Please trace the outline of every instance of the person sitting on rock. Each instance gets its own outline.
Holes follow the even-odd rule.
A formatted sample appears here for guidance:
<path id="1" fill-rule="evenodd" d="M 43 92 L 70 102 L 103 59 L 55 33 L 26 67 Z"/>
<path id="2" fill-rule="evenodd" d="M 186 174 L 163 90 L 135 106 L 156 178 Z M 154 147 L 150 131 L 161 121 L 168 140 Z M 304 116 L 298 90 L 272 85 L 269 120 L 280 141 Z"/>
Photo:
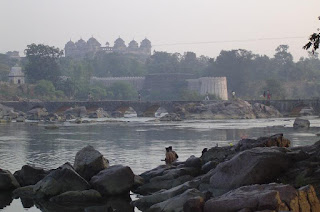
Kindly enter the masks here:
<path id="1" fill-rule="evenodd" d="M 165 161 L 167 165 L 171 165 L 172 163 L 173 162 L 177 160 L 178 156 L 176 152 L 174 151 L 172 151 L 172 147 L 165 148 L 166 150 Z"/>
<path id="2" fill-rule="evenodd" d="M 174 155 L 175 156 L 175 160 L 179 158 L 179 157 L 176 152 L 172 150 L 172 146 L 167 147 L 169 148 L 169 152 L 170 150 Z"/>

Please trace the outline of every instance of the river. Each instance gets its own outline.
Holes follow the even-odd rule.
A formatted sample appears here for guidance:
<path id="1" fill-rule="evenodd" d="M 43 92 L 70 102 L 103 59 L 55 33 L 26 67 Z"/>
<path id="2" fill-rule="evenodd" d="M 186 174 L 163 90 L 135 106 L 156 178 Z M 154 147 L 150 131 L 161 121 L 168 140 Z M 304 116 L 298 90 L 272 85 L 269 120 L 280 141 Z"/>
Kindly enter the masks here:
<path id="1" fill-rule="evenodd" d="M 102 153 L 109 161 L 111 165 L 120 164 L 130 166 L 134 173 L 138 174 L 162 164 L 161 159 L 164 159 L 165 147 L 172 146 L 179 155 L 179 160 L 184 161 L 191 155 L 200 156 L 203 148 L 209 148 L 217 145 L 221 146 L 232 145 L 242 138 L 257 138 L 261 136 L 269 136 L 278 133 L 284 133 L 285 137 L 290 139 L 293 146 L 310 145 L 320 139 L 316 134 L 320 131 L 320 118 L 310 117 L 311 129 L 295 130 L 292 127 L 294 120 L 293 118 L 239 120 L 220 120 L 169 122 L 159 122 L 152 118 L 144 118 L 128 117 L 117 119 L 98 119 L 98 122 L 86 124 L 75 124 L 67 122 L 60 125 L 58 130 L 45 130 L 45 123 L 18 123 L 0 124 L 0 168 L 9 170 L 13 173 L 27 163 L 47 169 L 54 169 L 68 161 L 73 164 L 75 155 L 79 150 L 89 144 Z M 11 204 L 0 211 L 14 212 L 21 211 L 40 211 L 35 206 L 28 209 L 23 208 L 20 200 L 14 200 Z"/>

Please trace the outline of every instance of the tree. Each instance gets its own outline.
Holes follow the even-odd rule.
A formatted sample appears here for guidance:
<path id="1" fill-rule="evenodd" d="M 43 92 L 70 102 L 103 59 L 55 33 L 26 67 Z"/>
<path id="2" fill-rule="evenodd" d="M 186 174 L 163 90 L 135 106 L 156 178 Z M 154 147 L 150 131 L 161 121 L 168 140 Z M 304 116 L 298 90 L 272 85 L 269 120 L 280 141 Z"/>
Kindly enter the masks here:
<path id="1" fill-rule="evenodd" d="M 133 88 L 131 84 L 124 82 L 114 82 L 108 89 L 107 87 L 108 95 L 108 99 L 119 100 L 132 100 L 137 99 L 138 95 L 137 91 Z"/>
<path id="2" fill-rule="evenodd" d="M 314 34 L 310 35 L 309 39 L 309 42 L 302 47 L 307 50 L 309 50 L 307 49 L 312 48 L 312 52 L 314 53 L 319 47 L 320 39 L 320 32 L 316 32 L 317 33 L 312 33 Z M 318 18 L 320 21 L 320 16 Z M 319 31 L 319 29 L 317 30 Z"/>
<path id="3" fill-rule="evenodd" d="M 179 69 L 179 55 L 177 54 L 172 54 L 165 52 L 154 52 L 154 54 L 148 59 L 146 63 L 147 69 L 149 74 L 154 73 L 177 73 Z"/>
<path id="4" fill-rule="evenodd" d="M 34 83 L 40 80 L 49 80 L 55 84 L 58 80 L 61 73 L 59 61 L 59 58 L 63 55 L 63 51 L 58 48 L 47 46 L 49 45 L 37 44 L 39 45 L 33 44 L 27 46 L 25 52 L 28 62 L 25 69 L 26 76 L 29 82 Z"/>

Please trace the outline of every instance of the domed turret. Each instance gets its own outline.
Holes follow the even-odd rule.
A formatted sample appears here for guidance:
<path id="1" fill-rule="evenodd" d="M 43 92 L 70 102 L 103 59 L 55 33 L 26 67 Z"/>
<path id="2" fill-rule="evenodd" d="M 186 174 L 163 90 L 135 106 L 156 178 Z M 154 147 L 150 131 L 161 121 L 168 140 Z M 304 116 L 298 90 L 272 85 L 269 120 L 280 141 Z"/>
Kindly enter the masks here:
<path id="1" fill-rule="evenodd" d="M 145 39 L 141 41 L 140 50 L 140 52 L 146 55 L 149 55 L 150 57 L 151 53 L 151 46 L 152 48 L 151 44 L 150 39 L 149 41 L 146 37 Z"/>
<path id="2" fill-rule="evenodd" d="M 126 46 L 124 40 L 119 37 L 119 38 L 115 40 L 113 49 L 118 52 L 124 52 L 126 50 Z"/>
<path id="3" fill-rule="evenodd" d="M 131 49 L 137 49 L 139 47 L 137 42 L 134 40 L 133 40 L 129 43 L 128 47 Z"/>
<path id="4" fill-rule="evenodd" d="M 101 46 L 101 44 L 93 37 L 91 37 L 87 42 L 89 45 L 94 46 Z"/>
<path id="5" fill-rule="evenodd" d="M 146 37 L 144 40 L 142 40 L 140 47 L 143 48 L 151 48 L 151 44 L 150 39 L 149 41 Z"/>
<path id="6" fill-rule="evenodd" d="M 65 46 L 66 47 L 75 47 L 75 43 L 70 40 L 70 41 L 67 42 Z"/>
<path id="7" fill-rule="evenodd" d="M 68 41 L 65 45 L 65 56 L 67 57 L 72 56 L 76 48 L 76 47 L 75 43 L 70 40 L 71 41 Z"/>
<path id="8" fill-rule="evenodd" d="M 81 39 L 76 42 L 75 44 L 78 48 L 82 48 L 86 46 L 87 43 L 81 38 Z"/>

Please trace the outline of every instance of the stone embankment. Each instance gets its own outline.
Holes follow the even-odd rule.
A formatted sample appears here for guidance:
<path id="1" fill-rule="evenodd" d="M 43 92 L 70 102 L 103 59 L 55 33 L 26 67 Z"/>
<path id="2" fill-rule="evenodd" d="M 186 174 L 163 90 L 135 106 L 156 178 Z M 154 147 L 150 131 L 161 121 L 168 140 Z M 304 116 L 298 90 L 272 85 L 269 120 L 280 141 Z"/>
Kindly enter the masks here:
<path id="1" fill-rule="evenodd" d="M 20 198 L 25 207 L 30 207 L 34 204 L 43 211 L 134 211 L 134 206 L 143 211 L 153 212 L 157 211 L 162 212 L 181 211 L 192 212 L 229 211 L 320 211 L 320 204 L 318 198 L 320 194 L 320 141 L 310 146 L 290 148 L 290 141 L 279 134 L 269 137 L 263 137 L 256 139 L 243 139 L 233 146 L 204 149 L 201 157 L 192 156 L 183 162 L 175 162 L 169 165 L 161 165 L 138 176 L 133 173 L 130 167 L 119 165 L 110 166 L 109 161 L 99 152 L 90 146 L 86 146 L 76 154 L 74 165 L 66 163 L 56 169 L 50 170 L 45 170 L 28 165 L 24 166 L 13 174 L 9 171 L 0 169 L 0 191 L 12 191 L 14 198 Z M 7 194 L 0 203 L 2 208 L 11 203 L 12 199 L 11 195 Z M 131 202 L 130 191 L 142 195 L 136 200 Z"/>

